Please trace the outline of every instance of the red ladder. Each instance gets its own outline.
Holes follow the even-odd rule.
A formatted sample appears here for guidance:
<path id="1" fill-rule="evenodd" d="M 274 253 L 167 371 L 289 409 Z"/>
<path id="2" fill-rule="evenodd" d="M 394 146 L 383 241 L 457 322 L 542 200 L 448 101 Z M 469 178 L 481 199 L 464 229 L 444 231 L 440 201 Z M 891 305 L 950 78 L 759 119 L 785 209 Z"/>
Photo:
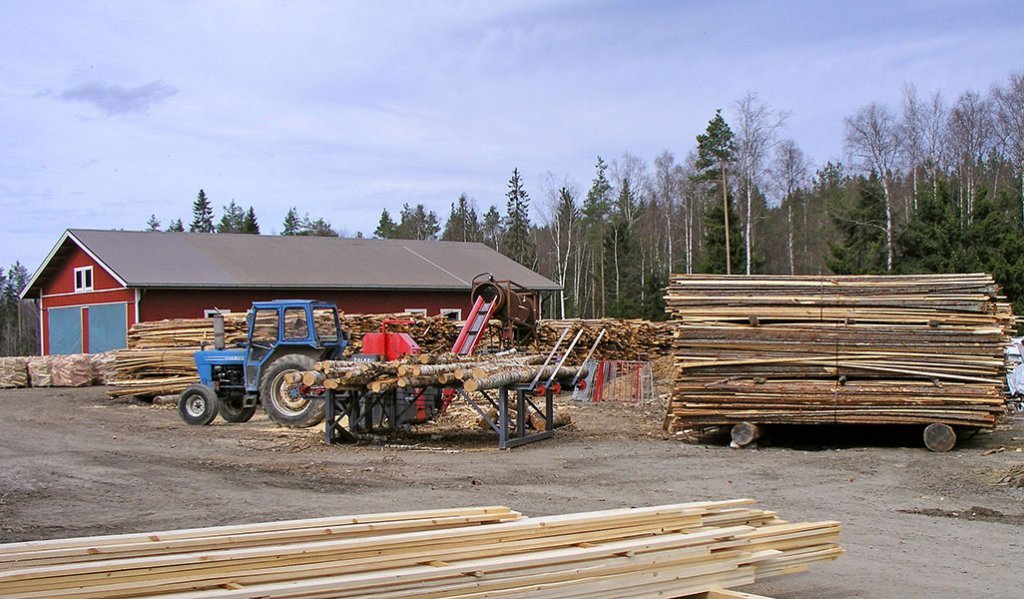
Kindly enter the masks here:
<path id="1" fill-rule="evenodd" d="M 460 355 L 469 355 L 474 352 L 493 314 L 496 300 L 486 301 L 482 295 L 477 297 L 468 319 L 453 346 L 452 353 Z"/>

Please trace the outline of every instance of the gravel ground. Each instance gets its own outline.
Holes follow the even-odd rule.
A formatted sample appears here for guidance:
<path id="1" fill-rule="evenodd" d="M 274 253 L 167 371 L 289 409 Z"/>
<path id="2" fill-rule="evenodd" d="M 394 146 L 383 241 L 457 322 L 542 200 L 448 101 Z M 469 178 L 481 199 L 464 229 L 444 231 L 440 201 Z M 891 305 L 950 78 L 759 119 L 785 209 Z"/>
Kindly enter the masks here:
<path id="1" fill-rule="evenodd" d="M 185 426 L 169 406 L 134 405 L 107 400 L 103 388 L 2 390 L 0 398 L 0 542 L 200 526 L 325 515 L 492 504 L 504 504 L 533 515 L 711 499 L 754 497 L 789 520 L 840 520 L 846 557 L 803 574 L 770 579 L 743 590 L 784 599 L 915 597 L 1021 597 L 1024 544 L 1024 489 L 994 483 L 1024 462 L 1024 423 L 1013 419 L 993 433 L 979 434 L 949 454 L 933 454 L 921 448 L 919 432 L 860 429 L 782 430 L 754 450 L 729 450 L 720 437 L 683 440 L 660 431 L 663 406 L 571 405 L 575 423 L 550 440 L 509 451 L 497 451 L 495 439 L 486 433 L 435 426 L 377 444 L 326 447 L 320 443 L 320 428 L 297 431 L 278 428 L 261 415 L 245 425 Z"/>

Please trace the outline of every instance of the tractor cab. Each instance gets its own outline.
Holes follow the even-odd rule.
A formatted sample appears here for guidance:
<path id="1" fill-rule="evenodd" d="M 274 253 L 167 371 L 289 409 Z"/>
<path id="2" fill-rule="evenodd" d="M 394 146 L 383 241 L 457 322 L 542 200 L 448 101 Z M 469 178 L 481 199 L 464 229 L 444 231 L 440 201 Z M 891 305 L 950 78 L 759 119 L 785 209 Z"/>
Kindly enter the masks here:
<path id="1" fill-rule="evenodd" d="M 252 418 L 258 404 L 262 404 L 271 419 L 282 426 L 301 427 L 316 425 L 323 419 L 323 402 L 302 393 L 295 387 L 286 383 L 285 378 L 289 373 L 311 370 L 316 360 L 339 359 L 350 340 L 341 327 L 335 304 L 311 300 L 275 300 L 263 302 L 254 302 L 247 318 L 248 330 L 245 345 L 233 348 L 224 347 L 223 318 L 214 317 L 214 349 L 197 351 L 194 355 L 201 383 L 188 387 L 179 398 L 179 412 L 184 420 L 191 424 L 209 424 L 219 413 L 226 421 L 243 422 Z"/>

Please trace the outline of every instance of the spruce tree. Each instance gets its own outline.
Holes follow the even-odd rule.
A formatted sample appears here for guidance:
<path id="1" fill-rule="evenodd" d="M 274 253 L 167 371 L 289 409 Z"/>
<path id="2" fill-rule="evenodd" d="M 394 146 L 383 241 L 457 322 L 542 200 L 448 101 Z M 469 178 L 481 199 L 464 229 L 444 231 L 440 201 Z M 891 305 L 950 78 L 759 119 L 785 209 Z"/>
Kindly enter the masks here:
<path id="1" fill-rule="evenodd" d="M 156 214 L 151 214 L 147 222 L 147 227 L 146 231 L 151 232 L 159 232 L 161 229 L 161 224 L 155 215 Z"/>
<path id="2" fill-rule="evenodd" d="M 172 221 L 171 222 L 166 230 L 168 232 L 184 232 L 184 228 L 182 220 L 180 218 Z"/>
<path id="3" fill-rule="evenodd" d="M 378 225 L 374 232 L 374 237 L 382 239 L 390 239 L 396 236 L 398 226 L 395 222 L 386 208 L 382 212 Z"/>
<path id="4" fill-rule="evenodd" d="M 465 194 L 461 194 L 457 202 L 451 204 L 451 210 L 440 239 L 447 241 L 454 241 L 471 242 L 480 240 L 480 225 L 475 208 Z"/>
<path id="5" fill-rule="evenodd" d="M 232 199 L 228 205 L 223 207 L 223 212 L 222 217 L 216 228 L 216 233 L 241 233 L 244 227 L 245 211 Z"/>
<path id="6" fill-rule="evenodd" d="M 886 211 L 884 191 L 877 175 L 872 174 L 870 178 L 858 177 L 855 185 L 847 187 L 847 193 L 855 196 L 852 201 L 848 201 L 845 208 L 841 207 L 831 212 L 832 219 L 841 236 L 839 243 L 829 243 L 829 255 L 825 257 L 825 264 L 836 274 L 881 274 L 887 272 Z"/>
<path id="7" fill-rule="evenodd" d="M 530 236 L 531 228 L 529 217 L 529 197 L 523 186 L 519 172 L 516 167 L 508 183 L 507 202 L 505 220 L 506 233 L 505 238 L 505 254 L 520 264 L 532 268 L 536 258 L 536 249 L 533 241 Z"/>
<path id="8" fill-rule="evenodd" d="M 596 173 L 583 204 L 583 218 L 584 238 L 590 263 L 589 292 L 590 303 L 588 315 L 592 317 L 604 316 L 606 308 L 605 259 L 604 243 L 607 232 L 611 198 L 611 185 L 606 176 L 607 165 L 599 155 L 595 167 Z"/>
<path id="9" fill-rule="evenodd" d="M 244 216 L 242 228 L 242 233 L 259 235 L 261 233 L 258 221 L 253 207 L 250 206 Z"/>
<path id="10" fill-rule="evenodd" d="M 189 228 L 189 232 L 207 233 L 211 233 L 215 230 L 213 222 L 213 209 L 203 189 L 200 189 L 193 205 L 193 219 Z"/>
<path id="11" fill-rule="evenodd" d="M 288 236 L 300 235 L 301 231 L 301 221 L 295 206 L 289 208 L 283 223 L 283 227 L 281 235 Z"/>

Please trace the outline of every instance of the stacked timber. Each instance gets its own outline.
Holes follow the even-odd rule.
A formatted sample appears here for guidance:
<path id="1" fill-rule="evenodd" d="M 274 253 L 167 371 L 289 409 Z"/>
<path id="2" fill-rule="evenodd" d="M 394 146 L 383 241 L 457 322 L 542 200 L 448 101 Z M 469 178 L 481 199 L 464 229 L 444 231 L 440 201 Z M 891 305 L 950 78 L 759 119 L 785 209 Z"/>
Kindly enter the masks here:
<path id="1" fill-rule="evenodd" d="M 666 424 L 672 430 L 739 423 L 826 424 L 931 424 L 991 428 L 1004 411 L 1003 380 L 1005 369 L 1003 350 L 1016 320 L 991 277 L 983 274 L 951 275 L 811 277 L 789 276 L 673 276 L 665 300 L 674 319 L 673 341 L 677 378 Z"/>
<path id="2" fill-rule="evenodd" d="M 135 323 L 129 330 L 127 344 L 129 349 L 199 348 L 203 344 L 212 345 L 214 340 L 212 320 L 208 318 L 187 318 Z M 225 339 L 228 345 L 244 342 L 247 334 L 246 313 L 224 313 Z"/>
<path id="3" fill-rule="evenodd" d="M 509 596 L 530 598 L 680 596 L 749 584 L 770 576 L 800 572 L 840 556 L 838 522 L 787 523 L 770 511 L 753 508 L 751 500 L 735 499 L 529 518 L 504 507 L 472 508 L 351 516 L 134 534 L 0 544 L 0 595 L 43 597 L 425 597 Z"/>
<path id="4" fill-rule="evenodd" d="M 112 397 L 132 396 L 139 397 L 150 397 L 177 394 L 199 380 L 194 359 L 194 349 L 126 349 L 115 352 L 108 395 Z"/>
<path id="5" fill-rule="evenodd" d="M 94 385 L 95 375 L 90 356 L 87 354 L 53 355 L 52 366 L 52 384 L 56 387 L 82 387 Z"/>

